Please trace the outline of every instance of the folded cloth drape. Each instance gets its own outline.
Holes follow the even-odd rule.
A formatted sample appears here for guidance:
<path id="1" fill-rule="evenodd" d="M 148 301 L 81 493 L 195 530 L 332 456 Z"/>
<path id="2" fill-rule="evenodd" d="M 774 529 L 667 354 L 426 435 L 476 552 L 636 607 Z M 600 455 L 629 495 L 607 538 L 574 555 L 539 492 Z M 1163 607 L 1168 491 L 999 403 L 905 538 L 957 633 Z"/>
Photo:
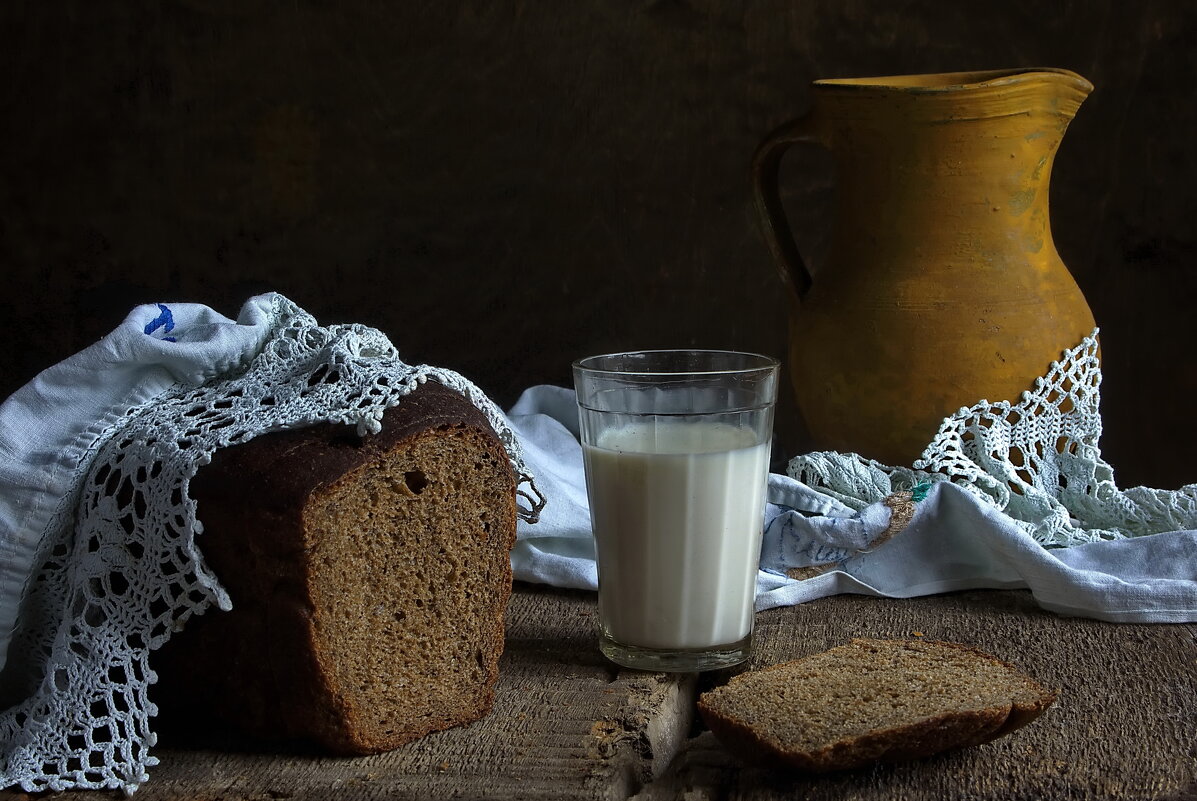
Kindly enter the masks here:
<path id="1" fill-rule="evenodd" d="M 1057 548 L 1045 548 L 1011 517 L 955 483 L 939 482 L 927 486 L 904 529 L 881 545 L 870 547 L 890 524 L 891 508 L 881 501 L 855 511 L 836 498 L 786 476 L 772 474 L 755 606 L 759 609 L 795 604 L 844 592 L 899 598 L 976 588 L 1028 588 L 1042 607 L 1060 614 L 1123 622 L 1197 622 L 1197 530 L 1181 530 Z M 597 577 L 573 391 L 557 387 L 536 386 L 527 390 L 507 414 L 524 445 L 526 458 L 550 502 L 536 527 L 521 524 L 512 560 L 516 579 L 566 587 L 595 589 Z M 791 578 L 801 568 L 814 568 L 809 578 Z"/>
<path id="2" fill-rule="evenodd" d="M 193 616 L 213 607 L 231 609 L 231 599 L 202 559 L 197 538 L 203 528 L 189 494 L 190 480 L 216 450 L 268 432 L 325 422 L 352 425 L 362 437 L 380 431 L 384 413 L 427 379 L 461 393 L 488 418 L 507 451 L 518 480 L 520 519 L 533 520 L 543 502 L 501 410 L 464 376 L 440 367 L 406 364 L 383 332 L 357 324 L 323 326 L 284 296 L 273 293 L 248 300 L 235 322 L 197 304 L 156 304 L 136 307 L 121 326 L 97 344 L 44 372 L 0 406 L 0 789 L 16 784 L 31 792 L 80 788 L 120 788 L 133 793 L 155 763 L 150 655 Z"/>
<path id="3" fill-rule="evenodd" d="M 126 418 L 151 400 L 180 385 L 196 386 L 247 361 L 261 348 L 273 321 L 272 296 L 260 296 L 247 301 L 234 321 L 203 305 L 190 303 L 155 304 L 136 307 L 115 330 L 85 350 L 41 373 L 0 405 L 0 669 L 5 664 L 8 645 L 27 583 L 31 580 L 37 549 L 44 544 L 43 535 L 56 518 L 73 515 L 81 477 L 91 464 L 91 455 Z"/>

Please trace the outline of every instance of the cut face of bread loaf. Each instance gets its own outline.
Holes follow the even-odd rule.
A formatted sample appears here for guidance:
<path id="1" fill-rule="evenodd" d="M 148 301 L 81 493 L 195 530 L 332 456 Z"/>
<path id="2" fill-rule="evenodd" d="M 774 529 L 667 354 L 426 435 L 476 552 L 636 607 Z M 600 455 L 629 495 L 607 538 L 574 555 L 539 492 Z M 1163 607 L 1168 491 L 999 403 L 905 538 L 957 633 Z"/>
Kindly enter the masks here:
<path id="1" fill-rule="evenodd" d="M 848 769 L 872 763 L 922 757 L 950 749 L 981 744 L 1008 733 L 1036 719 L 1054 700 L 1054 694 L 1015 668 L 981 651 L 962 645 L 929 641 L 891 641 L 856 639 L 849 644 L 788 663 L 739 675 L 724 685 L 700 696 L 699 711 L 710 729 L 725 746 L 749 760 L 814 772 Z"/>
<path id="2" fill-rule="evenodd" d="M 196 539 L 208 565 L 229 592 L 235 608 L 194 619 L 156 655 L 164 707 L 192 717 L 215 716 L 239 729 L 272 739 L 308 740 L 333 753 L 358 754 L 386 751 L 433 731 L 476 720 L 490 711 L 503 643 L 505 609 L 511 590 L 510 552 L 516 529 L 516 483 L 507 455 L 485 418 L 460 394 L 429 381 L 384 415 L 382 433 L 361 438 L 350 427 L 329 425 L 269 434 L 219 452 L 193 479 L 190 490 L 205 532 Z"/>

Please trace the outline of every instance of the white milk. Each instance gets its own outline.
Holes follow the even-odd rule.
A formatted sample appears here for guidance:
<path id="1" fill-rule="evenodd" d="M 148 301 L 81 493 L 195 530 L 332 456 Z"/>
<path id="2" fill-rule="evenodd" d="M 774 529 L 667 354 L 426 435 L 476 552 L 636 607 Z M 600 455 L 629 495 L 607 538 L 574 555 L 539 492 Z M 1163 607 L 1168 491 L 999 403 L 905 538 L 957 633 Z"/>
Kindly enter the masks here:
<path id="1" fill-rule="evenodd" d="M 610 636 L 622 644 L 661 649 L 700 648 L 737 643 L 750 633 L 762 531 L 769 444 L 754 445 L 754 432 L 725 424 L 650 422 L 600 432 L 596 445 L 583 447 L 598 561 L 600 618 Z"/>

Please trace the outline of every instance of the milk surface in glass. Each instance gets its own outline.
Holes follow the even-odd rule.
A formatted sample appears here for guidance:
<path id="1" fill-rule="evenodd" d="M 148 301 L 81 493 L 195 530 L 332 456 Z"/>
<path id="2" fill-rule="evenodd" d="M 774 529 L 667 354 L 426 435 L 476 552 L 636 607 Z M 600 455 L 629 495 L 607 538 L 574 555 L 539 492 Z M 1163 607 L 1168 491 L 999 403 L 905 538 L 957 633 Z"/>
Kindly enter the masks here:
<path id="1" fill-rule="evenodd" d="M 583 447 L 598 563 L 600 618 L 610 637 L 621 643 L 647 648 L 686 649 L 725 645 L 744 639 L 751 632 L 755 583 L 761 541 L 769 452 L 769 442 L 758 443 L 754 431 L 720 423 L 675 421 L 668 418 L 651 418 L 600 432 L 595 444 Z"/>

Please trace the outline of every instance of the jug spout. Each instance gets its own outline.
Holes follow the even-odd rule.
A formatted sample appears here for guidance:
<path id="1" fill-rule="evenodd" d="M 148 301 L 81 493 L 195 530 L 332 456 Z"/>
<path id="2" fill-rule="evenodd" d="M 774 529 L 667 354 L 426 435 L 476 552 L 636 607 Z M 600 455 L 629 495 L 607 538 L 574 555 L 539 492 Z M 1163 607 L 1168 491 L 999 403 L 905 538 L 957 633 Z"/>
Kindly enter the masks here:
<path id="1" fill-rule="evenodd" d="M 909 90 L 919 92 L 955 92 L 976 88 L 1009 86 L 1017 83 L 1043 81 L 1071 87 L 1086 95 L 1093 90 L 1092 84 L 1080 75 L 1070 70 L 1059 68 L 1013 68 L 1004 69 L 873 77 L 822 79 L 815 81 L 815 86 L 835 86 L 898 90 Z"/>
<path id="2" fill-rule="evenodd" d="M 887 110 L 874 105 L 881 96 L 897 104 L 896 110 L 909 116 L 908 121 L 927 120 L 952 121 L 989 118 L 1040 110 L 1056 113 L 1070 120 L 1084 99 L 1093 91 L 1093 84 L 1075 72 L 1057 68 L 1026 68 L 863 78 L 824 79 L 814 82 L 816 104 L 829 106 L 824 111 L 832 117 L 858 114 L 863 111 L 870 117 Z"/>

